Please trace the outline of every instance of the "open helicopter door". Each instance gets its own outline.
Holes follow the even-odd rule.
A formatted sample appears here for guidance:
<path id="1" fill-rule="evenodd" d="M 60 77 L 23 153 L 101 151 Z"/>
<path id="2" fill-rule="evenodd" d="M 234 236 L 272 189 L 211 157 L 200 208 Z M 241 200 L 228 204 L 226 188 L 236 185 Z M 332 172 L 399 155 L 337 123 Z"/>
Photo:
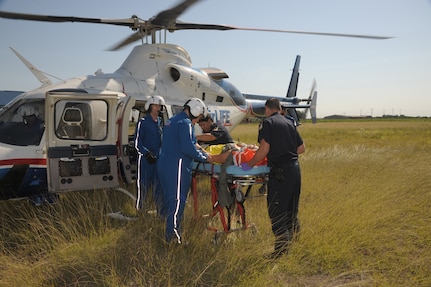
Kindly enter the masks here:
<path id="1" fill-rule="evenodd" d="M 47 93 L 45 106 L 46 114 L 47 160 L 47 168 L 48 188 L 50 192 L 61 192 L 79 190 L 87 190 L 118 187 L 116 133 L 116 117 L 117 95 L 93 94 L 70 92 L 58 92 L 52 91 Z"/>
<path id="2" fill-rule="evenodd" d="M 136 179 L 136 161 L 133 160 L 133 154 L 134 146 L 130 144 L 130 141 L 133 140 L 133 132 L 135 128 L 134 125 L 130 126 L 130 121 L 134 122 L 139 119 L 135 119 L 133 114 L 131 114 L 135 103 L 135 99 L 131 97 L 128 97 L 127 101 L 119 103 L 117 110 L 118 128 L 118 143 L 119 147 L 118 158 L 118 166 L 123 182 L 127 184 L 131 184 L 134 179 Z"/>

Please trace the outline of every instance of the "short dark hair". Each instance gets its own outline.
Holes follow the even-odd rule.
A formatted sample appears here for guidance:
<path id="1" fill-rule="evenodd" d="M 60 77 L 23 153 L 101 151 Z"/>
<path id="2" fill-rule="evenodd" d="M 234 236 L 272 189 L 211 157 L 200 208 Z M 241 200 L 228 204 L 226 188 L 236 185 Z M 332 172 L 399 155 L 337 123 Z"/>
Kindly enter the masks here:
<path id="1" fill-rule="evenodd" d="M 280 111 L 281 109 L 281 105 L 279 100 L 275 98 L 271 98 L 267 100 L 265 104 L 265 107 L 267 107 L 272 110 L 276 110 Z"/>
<path id="2" fill-rule="evenodd" d="M 202 122 L 209 122 L 207 121 L 212 120 L 212 117 L 208 114 L 207 116 L 200 119 L 199 122 L 199 123 Z"/>

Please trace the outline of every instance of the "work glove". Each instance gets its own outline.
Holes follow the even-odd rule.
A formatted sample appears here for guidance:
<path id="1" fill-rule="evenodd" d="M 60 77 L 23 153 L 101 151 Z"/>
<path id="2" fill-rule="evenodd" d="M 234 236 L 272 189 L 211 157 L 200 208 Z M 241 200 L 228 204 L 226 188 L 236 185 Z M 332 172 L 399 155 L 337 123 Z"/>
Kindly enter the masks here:
<path id="1" fill-rule="evenodd" d="M 248 163 L 241 163 L 241 166 L 242 170 L 247 171 L 253 168 L 252 166 L 248 165 Z"/>
<path id="2" fill-rule="evenodd" d="M 153 153 L 149 151 L 149 153 L 148 151 L 145 155 L 145 157 L 148 163 L 153 164 L 155 163 L 157 158 Z"/>

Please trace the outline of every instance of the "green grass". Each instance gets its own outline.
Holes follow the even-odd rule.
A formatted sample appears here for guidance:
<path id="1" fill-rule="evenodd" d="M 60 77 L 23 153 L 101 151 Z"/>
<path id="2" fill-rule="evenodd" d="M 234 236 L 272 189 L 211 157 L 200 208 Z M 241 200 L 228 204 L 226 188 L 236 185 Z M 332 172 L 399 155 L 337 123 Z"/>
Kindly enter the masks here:
<path id="1" fill-rule="evenodd" d="M 123 194 L 111 191 L 78 192 L 62 196 L 58 204 L 36 208 L 25 202 L 0 202 L 0 286 L 431 286 L 431 165 L 429 161 L 431 153 L 431 121 L 425 119 L 407 120 L 322 121 L 316 125 L 305 123 L 298 128 L 307 146 L 307 152 L 300 158 L 303 180 L 299 215 L 302 229 L 300 240 L 293 245 L 289 254 L 274 263 L 263 259 L 263 255 L 272 250 L 273 240 L 264 197 L 249 198 L 245 203 L 248 219 L 258 228 L 255 235 L 251 229 L 221 236 L 218 244 L 213 244 L 214 233 L 205 229 L 209 223 L 219 225 L 219 221 L 205 217 L 194 219 L 192 198 L 187 202 L 183 233 L 189 244 L 184 248 L 164 244 L 164 223 L 151 214 L 135 214 L 132 201 Z M 209 214 L 211 210 L 209 180 L 201 176 L 199 183 L 199 214 Z M 256 143 L 257 124 L 243 124 L 231 133 L 233 138 L 249 143 Z M 104 215 L 120 209 L 138 217 L 136 221 L 120 221 L 108 218 Z"/>

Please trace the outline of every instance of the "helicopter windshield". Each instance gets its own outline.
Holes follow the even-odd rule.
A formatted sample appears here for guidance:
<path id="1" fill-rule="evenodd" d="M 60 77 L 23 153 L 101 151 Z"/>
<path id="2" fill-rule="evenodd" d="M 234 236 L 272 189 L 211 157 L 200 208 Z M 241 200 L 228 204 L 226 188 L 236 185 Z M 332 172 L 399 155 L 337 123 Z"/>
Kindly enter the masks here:
<path id="1" fill-rule="evenodd" d="M 0 119 L 0 143 L 20 146 L 39 145 L 45 129 L 44 120 L 45 119 L 44 112 L 44 102 L 43 98 L 38 100 L 23 100 L 15 102 L 9 107 L 1 110 Z"/>
<path id="2" fill-rule="evenodd" d="M 237 105 L 244 108 L 246 107 L 246 101 L 242 93 L 232 84 L 228 81 L 223 79 L 216 81 L 230 96 L 235 103 Z"/>

